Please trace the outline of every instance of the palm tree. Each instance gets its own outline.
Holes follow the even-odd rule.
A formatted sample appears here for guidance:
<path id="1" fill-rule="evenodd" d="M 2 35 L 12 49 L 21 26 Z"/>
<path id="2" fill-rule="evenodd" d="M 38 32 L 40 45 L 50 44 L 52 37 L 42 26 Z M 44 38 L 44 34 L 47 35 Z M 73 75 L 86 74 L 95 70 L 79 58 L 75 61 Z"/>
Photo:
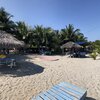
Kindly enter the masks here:
<path id="1" fill-rule="evenodd" d="M 53 29 L 51 27 L 48 27 L 44 28 L 44 45 L 49 48 L 49 47 L 50 42 L 51 44 L 50 39 L 52 39 L 53 33 Z"/>
<path id="2" fill-rule="evenodd" d="M 16 36 L 18 39 L 23 41 L 27 44 L 31 41 L 29 39 L 32 31 L 30 30 L 32 30 L 28 25 L 27 26 L 25 22 L 18 21 L 20 22 L 15 22 L 17 23 L 16 27 L 17 33 L 16 31 Z"/>
<path id="3" fill-rule="evenodd" d="M 38 26 L 34 26 L 33 34 L 32 38 L 33 36 L 33 42 L 34 40 L 33 44 L 36 45 L 36 46 L 39 50 L 41 48 L 42 49 L 44 47 L 49 49 L 49 50 L 57 48 L 59 46 L 60 48 L 59 44 L 58 46 L 59 36 L 57 32 L 59 32 L 54 30 L 50 27 L 45 27 L 37 25 Z"/>
<path id="4" fill-rule="evenodd" d="M 2 6 L 0 9 L 0 30 L 1 30 L 5 31 L 9 33 L 13 33 L 15 29 L 16 25 L 15 24 L 11 19 L 13 16 L 7 12 L 5 10 Z"/>
<path id="5" fill-rule="evenodd" d="M 87 37 L 85 37 L 83 33 L 77 33 L 76 36 L 76 40 L 74 41 L 79 42 L 87 42 Z"/>
<path id="6" fill-rule="evenodd" d="M 80 30 L 78 29 L 74 29 L 73 25 L 69 24 L 67 28 L 67 25 L 66 28 L 61 30 L 61 39 L 72 41 L 74 42 L 76 37 L 76 34 L 80 32 Z"/>
<path id="7" fill-rule="evenodd" d="M 37 47 L 38 48 L 40 49 L 43 45 L 45 40 L 44 39 L 44 28 L 41 24 L 41 26 L 37 25 L 36 27 L 35 25 L 33 31 L 34 29 L 33 39 L 34 37 L 34 43 Z"/>
<path id="8" fill-rule="evenodd" d="M 76 42 L 83 41 L 87 41 L 87 38 L 83 36 L 85 35 L 79 31 L 81 30 L 79 29 L 75 29 L 73 25 L 69 24 L 67 28 L 67 25 L 66 28 L 61 30 L 61 40 L 66 40 Z"/>
<path id="9" fill-rule="evenodd" d="M 48 43 L 48 45 L 47 45 L 50 51 L 51 50 L 55 51 L 59 50 L 61 41 L 60 39 L 60 35 L 58 30 L 49 29 L 52 30 L 48 32 L 46 36 Z"/>

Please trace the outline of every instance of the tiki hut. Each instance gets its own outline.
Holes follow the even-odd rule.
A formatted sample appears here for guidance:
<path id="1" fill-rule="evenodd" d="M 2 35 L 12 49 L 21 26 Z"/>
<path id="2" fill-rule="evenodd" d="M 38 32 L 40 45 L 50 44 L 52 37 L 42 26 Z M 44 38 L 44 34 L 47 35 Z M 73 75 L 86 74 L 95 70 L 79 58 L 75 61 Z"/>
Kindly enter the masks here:
<path id="1" fill-rule="evenodd" d="M 68 48 L 66 49 L 75 48 L 80 48 L 82 47 L 78 44 L 73 42 L 68 42 L 64 44 L 60 47 L 63 48 Z"/>
<path id="2" fill-rule="evenodd" d="M 20 41 L 10 34 L 7 33 L 3 31 L 0 31 L 0 49 L 8 49 L 19 48 L 24 46 L 24 42 Z"/>
<path id="3" fill-rule="evenodd" d="M 72 53 L 76 51 L 78 51 L 79 47 L 80 48 L 82 47 L 78 44 L 70 41 L 71 42 L 68 42 L 62 45 L 61 48 L 64 55 L 64 49 L 68 49 L 66 50 L 70 51 L 70 53 Z"/>

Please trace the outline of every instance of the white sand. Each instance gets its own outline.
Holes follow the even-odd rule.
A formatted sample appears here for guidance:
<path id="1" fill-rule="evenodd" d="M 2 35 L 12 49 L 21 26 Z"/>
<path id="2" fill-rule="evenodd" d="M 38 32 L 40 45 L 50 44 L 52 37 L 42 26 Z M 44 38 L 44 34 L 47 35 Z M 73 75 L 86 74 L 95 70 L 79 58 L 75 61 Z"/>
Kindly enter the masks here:
<path id="1" fill-rule="evenodd" d="M 19 60 L 20 64 L 18 69 L 12 69 L 12 72 L 8 71 L 5 74 L 5 71 L 0 70 L 0 100 L 31 100 L 32 96 L 36 95 L 42 91 L 44 91 L 50 88 L 54 85 L 64 81 L 69 82 L 78 86 L 82 88 L 86 88 L 87 90 L 87 97 L 95 98 L 93 99 L 89 99 L 90 100 L 94 100 L 94 99 L 98 100 L 100 100 L 100 60 L 93 60 L 90 58 L 80 58 L 82 59 L 74 58 L 68 58 L 65 56 L 56 56 L 60 59 L 57 61 L 44 61 L 38 58 L 35 58 L 35 55 L 27 56 L 31 59 L 26 61 L 29 61 L 33 63 L 26 63 L 20 60 L 24 58 L 23 56 L 21 59 L 21 55 Z M 39 68 L 38 69 L 37 71 L 33 71 L 37 69 L 35 68 Z M 14 75 L 17 75 L 15 78 Z M 18 75 L 19 73 L 19 77 Z M 34 64 L 36 65 L 33 65 Z M 9 73 L 11 74 L 8 74 Z"/>

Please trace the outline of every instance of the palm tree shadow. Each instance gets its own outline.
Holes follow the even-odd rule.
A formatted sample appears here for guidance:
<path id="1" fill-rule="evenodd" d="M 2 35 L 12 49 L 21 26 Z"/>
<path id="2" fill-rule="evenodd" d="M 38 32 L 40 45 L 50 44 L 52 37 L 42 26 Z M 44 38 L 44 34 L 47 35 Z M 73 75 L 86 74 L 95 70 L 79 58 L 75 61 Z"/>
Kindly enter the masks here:
<path id="1" fill-rule="evenodd" d="M 43 67 L 28 61 L 25 61 L 25 59 L 27 59 L 26 55 L 24 58 L 24 62 L 22 57 L 22 60 L 21 58 L 18 60 L 17 58 L 16 61 L 19 61 L 20 59 L 20 62 L 16 62 L 18 63 L 15 65 L 18 65 L 12 68 L 8 67 L 10 66 L 7 66 L 3 65 L 5 66 L 0 66 L 0 75 L 8 75 L 14 77 L 20 77 L 30 75 L 38 74 L 43 72 L 44 70 L 44 68 Z"/>
<path id="2" fill-rule="evenodd" d="M 86 97 L 86 99 L 84 100 L 97 100 L 95 99 L 90 97 Z"/>

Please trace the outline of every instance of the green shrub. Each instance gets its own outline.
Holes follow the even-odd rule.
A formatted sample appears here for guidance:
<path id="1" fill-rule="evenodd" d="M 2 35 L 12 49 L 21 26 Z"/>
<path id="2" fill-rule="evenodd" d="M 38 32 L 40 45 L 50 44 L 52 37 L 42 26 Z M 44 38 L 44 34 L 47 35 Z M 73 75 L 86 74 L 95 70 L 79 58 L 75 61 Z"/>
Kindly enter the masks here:
<path id="1" fill-rule="evenodd" d="M 90 55 L 95 61 L 98 55 L 97 50 L 94 50 Z"/>

